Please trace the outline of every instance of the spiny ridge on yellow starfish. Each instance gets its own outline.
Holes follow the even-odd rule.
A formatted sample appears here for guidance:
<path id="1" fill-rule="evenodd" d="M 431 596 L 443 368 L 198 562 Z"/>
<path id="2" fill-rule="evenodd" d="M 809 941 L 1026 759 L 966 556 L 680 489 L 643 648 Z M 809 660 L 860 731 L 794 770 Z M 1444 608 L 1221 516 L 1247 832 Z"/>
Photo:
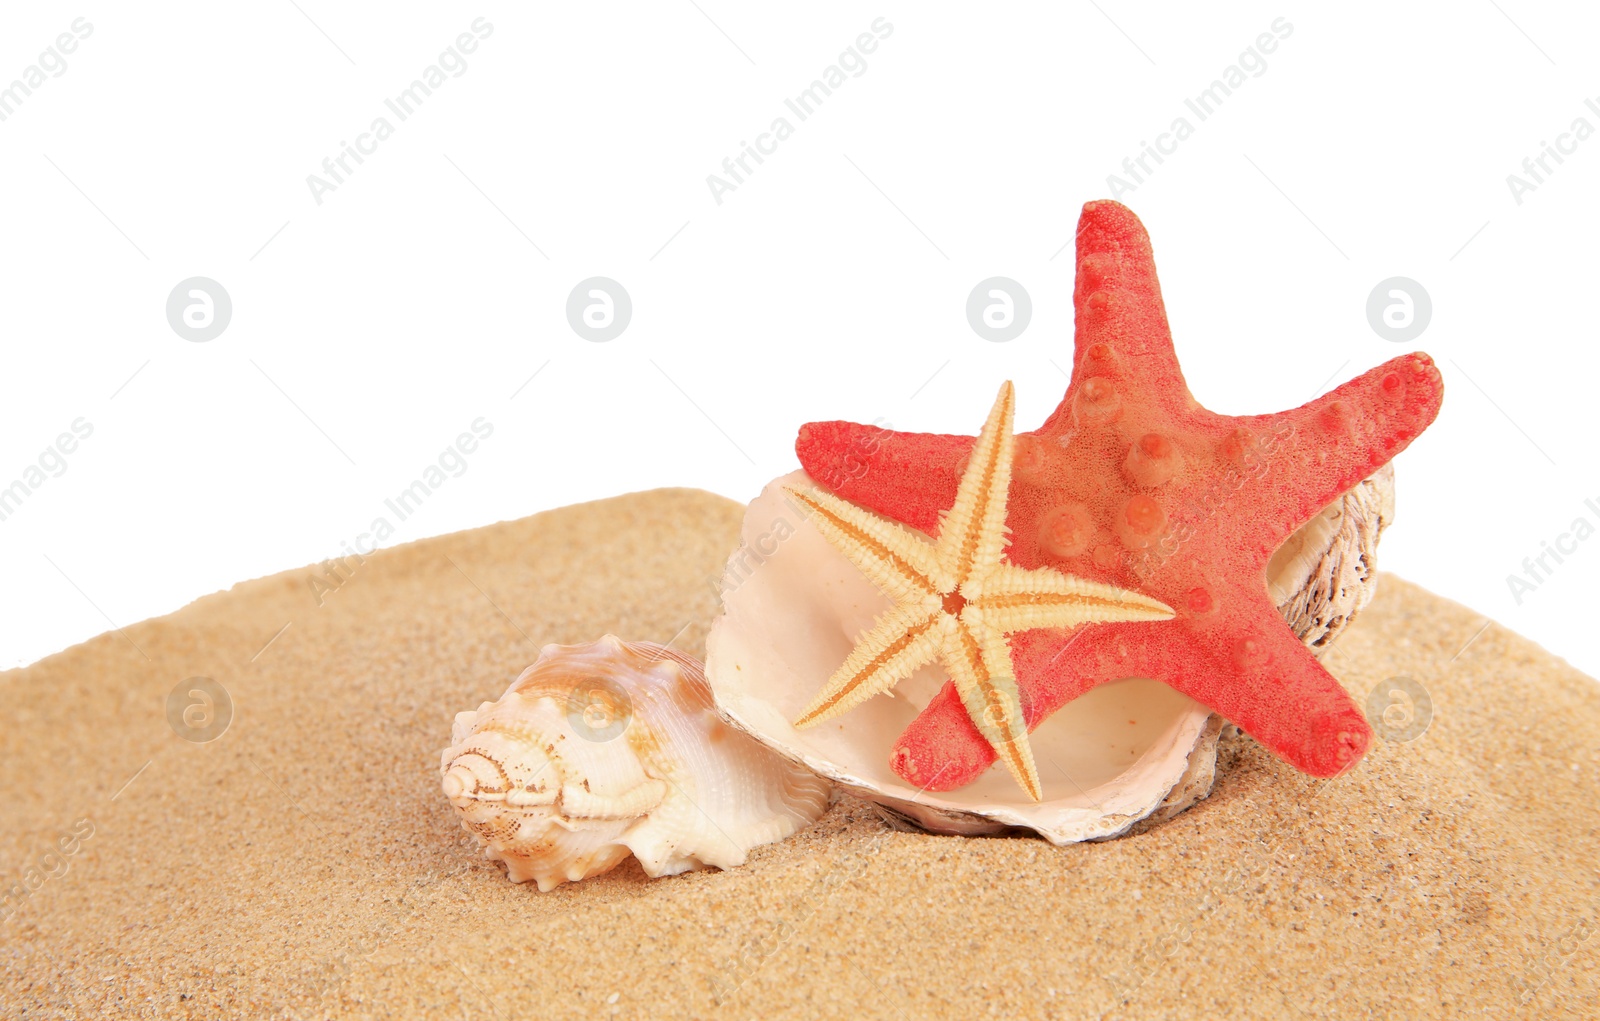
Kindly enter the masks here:
<path id="1" fill-rule="evenodd" d="M 1071 576 L 1047 567 L 1025 569 L 1001 560 L 1008 541 L 1005 522 L 1013 449 L 1014 390 L 1009 380 L 1003 385 L 961 477 L 954 504 L 941 515 L 937 540 L 820 490 L 790 492 L 813 512 L 809 521 L 892 600 L 894 605 L 876 620 L 795 724 L 804 727 L 832 718 L 893 687 L 923 665 L 942 660 L 973 723 L 1030 798 L 1041 800 L 1042 792 L 1030 746 L 1006 635 L 1035 628 L 1065 628 L 1093 622 L 1161 620 L 1174 616 L 1169 606 L 1138 593 Z"/>

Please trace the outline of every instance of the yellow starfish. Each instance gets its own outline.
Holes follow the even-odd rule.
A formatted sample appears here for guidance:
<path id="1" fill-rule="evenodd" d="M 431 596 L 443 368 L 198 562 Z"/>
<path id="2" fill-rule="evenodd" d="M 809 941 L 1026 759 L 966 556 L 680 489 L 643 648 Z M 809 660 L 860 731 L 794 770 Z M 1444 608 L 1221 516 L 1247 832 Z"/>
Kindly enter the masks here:
<path id="1" fill-rule="evenodd" d="M 1002 387 L 964 470 L 953 507 L 941 514 L 937 541 L 821 490 L 789 491 L 812 511 L 811 523 L 895 603 L 858 640 L 851 653 L 795 724 L 800 727 L 821 723 L 891 688 L 925 664 L 942 659 L 972 721 L 1023 789 L 1037 802 L 1042 793 L 1027 734 L 1006 635 L 1035 628 L 1062 628 L 1097 622 L 1169 619 L 1174 613 L 1165 604 L 1138 593 L 1068 575 L 1047 567 L 1026 569 L 1002 561 L 1013 448 L 1014 390 L 1009 380 Z"/>

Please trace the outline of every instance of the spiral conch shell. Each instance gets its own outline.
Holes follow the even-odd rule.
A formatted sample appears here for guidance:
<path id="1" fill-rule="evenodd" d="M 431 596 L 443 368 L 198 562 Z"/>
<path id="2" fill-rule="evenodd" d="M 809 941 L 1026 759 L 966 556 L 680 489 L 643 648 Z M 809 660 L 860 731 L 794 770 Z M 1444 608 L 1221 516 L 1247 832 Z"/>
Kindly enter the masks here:
<path id="1" fill-rule="evenodd" d="M 504 862 L 512 882 L 535 881 L 541 891 L 608 871 L 632 853 L 652 878 L 708 866 L 728 868 L 744 864 L 749 848 L 785 838 L 816 819 L 829 803 L 830 785 L 810 771 L 783 758 L 719 720 L 699 662 L 652 643 L 629 643 L 608 635 L 596 642 L 569 646 L 547 645 L 499 701 L 456 715 L 451 744 L 441 755 L 442 790 L 491 859 Z"/>

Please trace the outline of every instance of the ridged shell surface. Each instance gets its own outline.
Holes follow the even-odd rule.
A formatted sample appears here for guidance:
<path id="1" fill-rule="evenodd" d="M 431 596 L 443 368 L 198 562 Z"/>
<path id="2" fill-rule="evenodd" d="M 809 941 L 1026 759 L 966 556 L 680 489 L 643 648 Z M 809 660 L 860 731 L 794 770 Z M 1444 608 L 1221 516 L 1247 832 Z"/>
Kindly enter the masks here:
<path id="1" fill-rule="evenodd" d="M 451 745 L 441 753 L 442 790 L 490 857 L 504 863 L 513 882 L 535 881 L 543 891 L 610 870 L 632 853 L 653 878 L 711 865 L 725 869 L 743 864 L 750 848 L 785 838 L 816 819 L 827 806 L 831 786 L 809 770 L 778 755 L 719 719 L 699 662 L 652 643 L 629 643 L 608 635 L 597 642 L 570 646 L 549 645 L 500 699 L 455 716 Z"/>

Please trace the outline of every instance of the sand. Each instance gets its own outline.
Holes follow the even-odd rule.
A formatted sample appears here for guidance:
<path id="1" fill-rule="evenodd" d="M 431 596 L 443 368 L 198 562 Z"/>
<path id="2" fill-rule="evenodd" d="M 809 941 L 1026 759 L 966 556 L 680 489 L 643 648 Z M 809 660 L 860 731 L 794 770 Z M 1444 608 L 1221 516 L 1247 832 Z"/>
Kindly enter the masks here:
<path id="1" fill-rule="evenodd" d="M 795 839 L 755 850 L 747 866 L 650 881 L 631 860 L 613 873 L 541 895 L 475 854 L 438 789 L 437 764 L 454 713 L 498 695 L 544 643 L 585 641 L 604 633 L 665 642 L 699 657 L 716 605 L 712 582 L 737 535 L 740 505 L 694 490 L 663 490 L 574 507 L 387 550 L 358 566 L 318 605 L 308 568 L 254 581 L 2 675 L 0 874 L 13 895 L 0 906 L 0 1016 L 17 1017 L 925 1018 L 1444 1017 L 1595 1017 L 1600 996 L 1600 809 L 1600 686 L 1574 669 L 1485 618 L 1392 577 L 1326 662 L 1358 698 L 1395 674 L 1416 678 L 1432 697 L 1432 724 L 1413 741 L 1379 741 L 1356 772 L 1332 781 L 1306 779 L 1230 732 L 1214 796 L 1171 822 L 1111 842 L 1056 848 L 1034 838 L 942 838 L 890 829 L 869 806 L 846 798 Z M 206 744 L 181 740 L 166 719 L 168 691 L 195 675 L 220 682 L 236 713 L 226 731 Z"/>

